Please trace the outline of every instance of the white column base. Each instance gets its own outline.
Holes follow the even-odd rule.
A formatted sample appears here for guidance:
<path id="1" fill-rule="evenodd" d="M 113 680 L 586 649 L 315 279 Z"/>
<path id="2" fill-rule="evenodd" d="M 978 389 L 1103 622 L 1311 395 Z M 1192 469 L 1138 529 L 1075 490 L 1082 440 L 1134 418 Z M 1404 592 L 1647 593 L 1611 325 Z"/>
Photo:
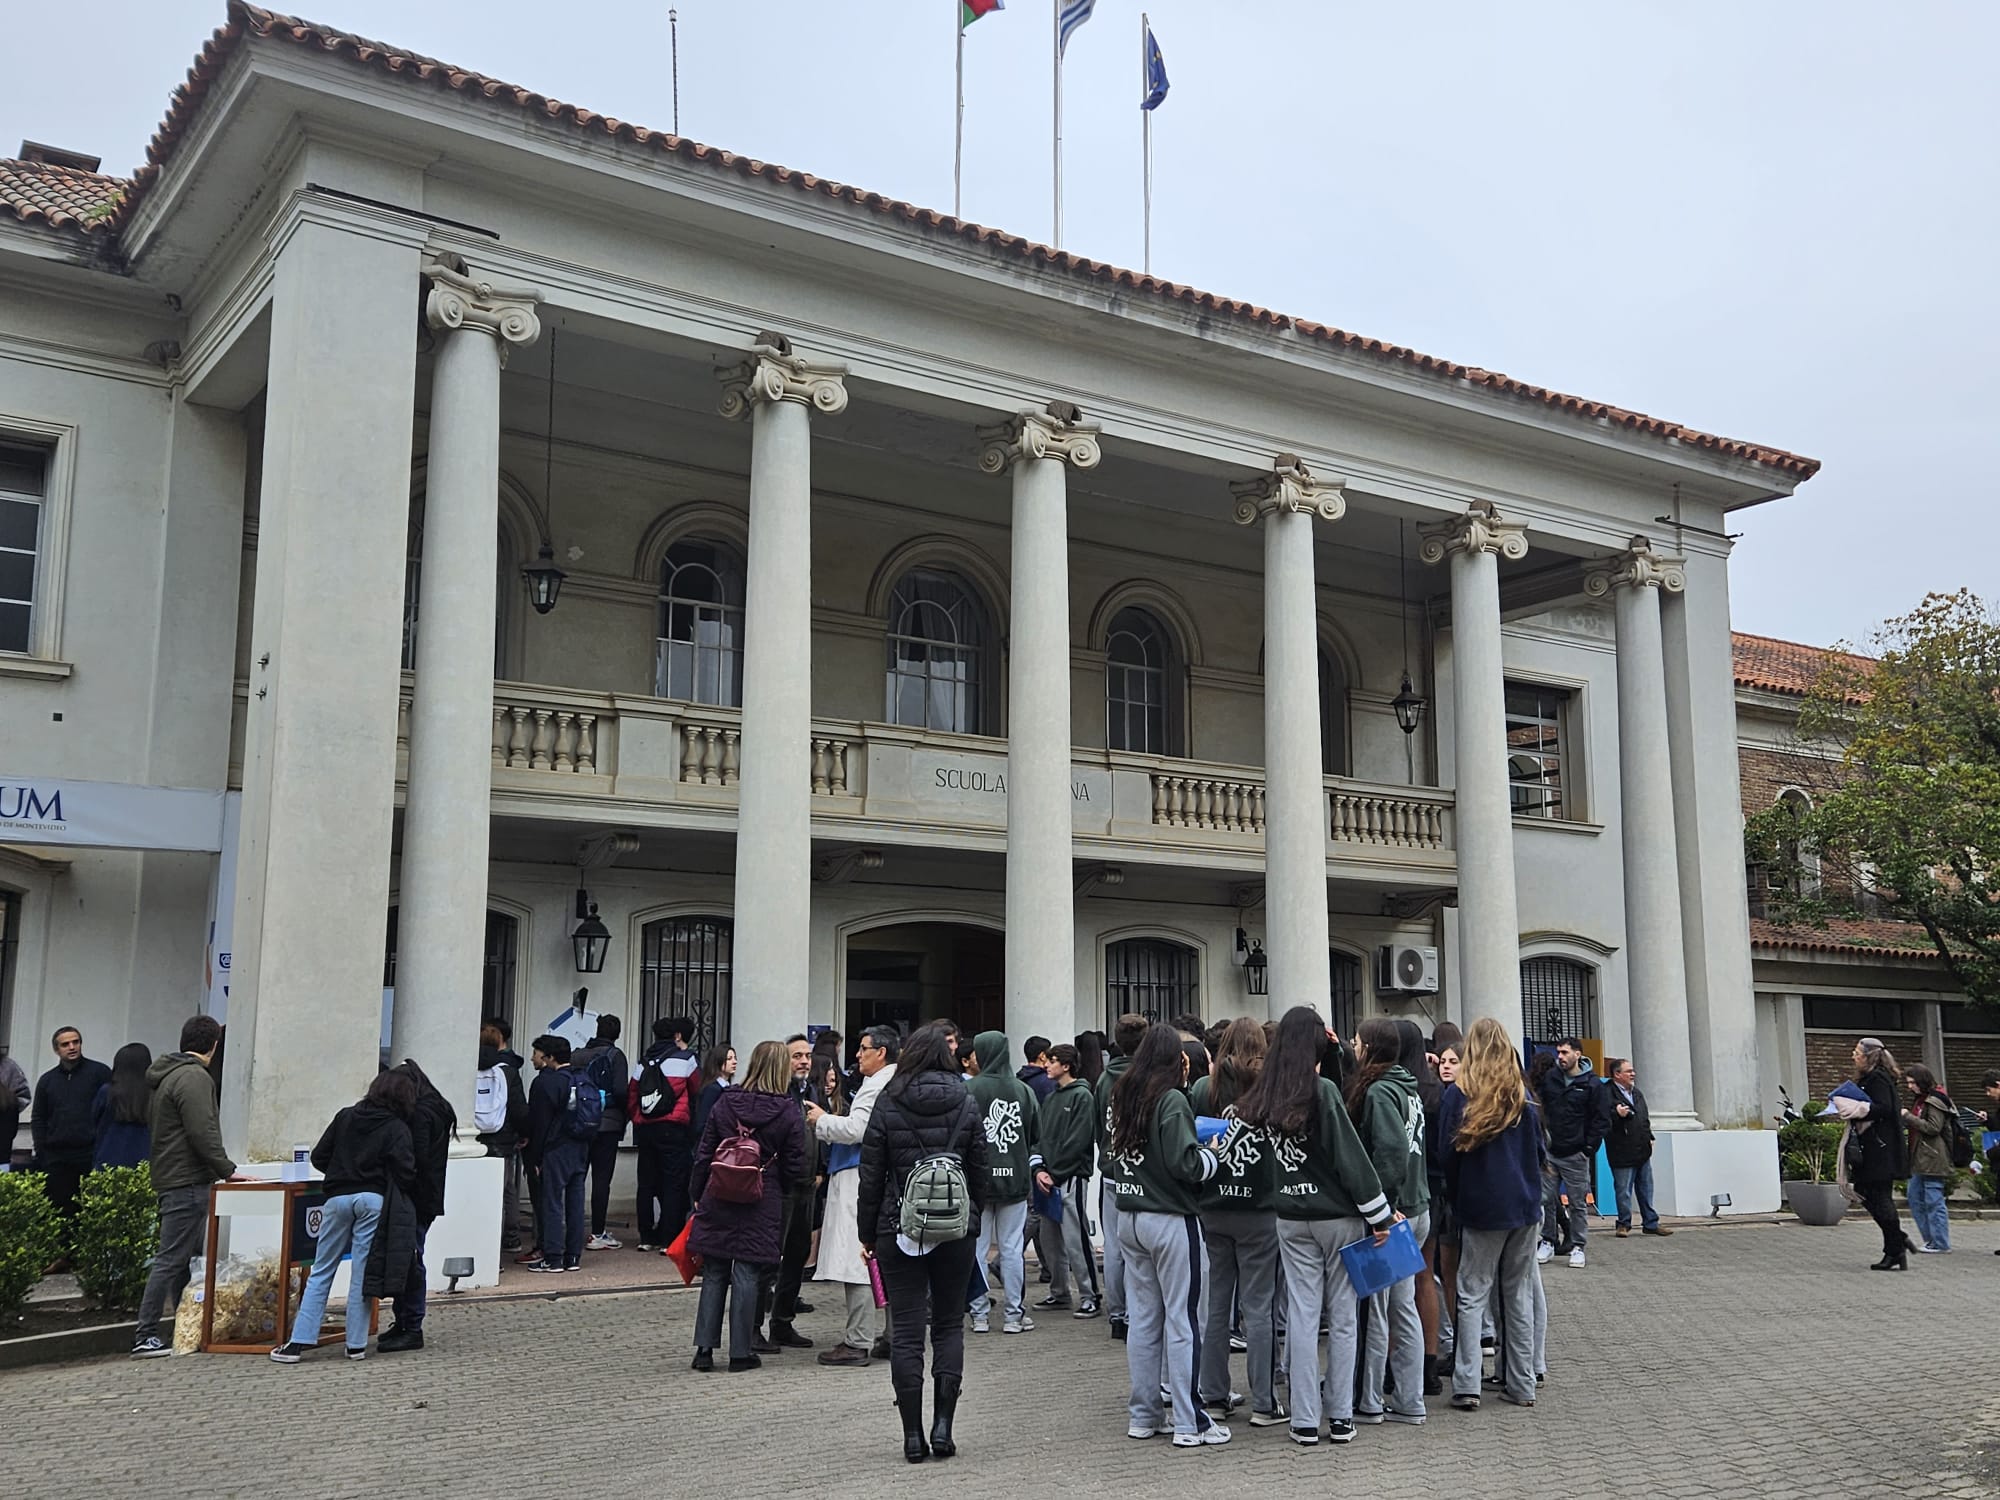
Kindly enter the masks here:
<path id="1" fill-rule="evenodd" d="M 1653 1166 L 1655 1206 L 1664 1215 L 1705 1217 L 1711 1213 L 1711 1196 L 1728 1193 L 1733 1201 L 1720 1211 L 1724 1215 L 1775 1213 L 1781 1205 L 1776 1132 L 1760 1130 L 1703 1130 L 1699 1131 L 1661 1131 L 1656 1139 Z"/>
<path id="2" fill-rule="evenodd" d="M 1698 1115 L 1691 1111 L 1651 1111 L 1649 1119 L 1655 1132 L 1698 1132 L 1708 1128 Z"/>

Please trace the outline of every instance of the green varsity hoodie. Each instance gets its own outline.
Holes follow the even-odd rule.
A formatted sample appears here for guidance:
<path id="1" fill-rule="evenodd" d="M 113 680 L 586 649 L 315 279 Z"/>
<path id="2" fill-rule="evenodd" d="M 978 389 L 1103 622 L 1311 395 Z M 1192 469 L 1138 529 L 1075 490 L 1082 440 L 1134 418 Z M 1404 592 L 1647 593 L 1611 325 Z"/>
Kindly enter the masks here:
<path id="1" fill-rule="evenodd" d="M 966 1089 L 978 1108 L 984 1124 L 987 1146 L 988 1202 L 1005 1204 L 1027 1200 L 1034 1170 L 1041 1162 L 1038 1143 L 1038 1103 L 1031 1089 L 1009 1070 L 1009 1043 L 1005 1033 L 987 1030 L 974 1037 L 974 1050 L 980 1071 L 966 1082 Z"/>
<path id="2" fill-rule="evenodd" d="M 1089 1177 L 1096 1166 L 1097 1114 L 1095 1092 L 1084 1079 L 1074 1077 L 1041 1101 L 1038 1118 L 1038 1138 L 1045 1168 L 1057 1182 Z"/>
<path id="3" fill-rule="evenodd" d="M 1264 1132 L 1234 1118 L 1234 1105 L 1227 1107 L 1222 1116 L 1230 1120 L 1229 1130 L 1212 1146 L 1218 1162 L 1217 1174 L 1204 1184 L 1199 1195 L 1199 1210 L 1205 1213 L 1214 1211 L 1270 1213 L 1276 1203 L 1276 1182 L 1272 1147 Z M 1214 1089 L 1211 1077 L 1198 1078 L 1192 1089 L 1192 1109 L 1195 1116 L 1216 1115 L 1211 1105 Z"/>
<path id="4" fill-rule="evenodd" d="M 1097 1130 L 1097 1142 L 1100 1154 L 1107 1150 L 1109 1137 L 1108 1114 L 1110 1094 L 1115 1081 L 1129 1065 L 1129 1059 L 1121 1055 L 1108 1058 L 1103 1072 L 1094 1086 L 1096 1106 Z"/>
<path id="5" fill-rule="evenodd" d="M 1106 1153 L 1107 1183 L 1115 1194 L 1119 1213 L 1150 1212 L 1187 1215 L 1197 1212 L 1199 1188 L 1217 1173 L 1216 1154 L 1199 1144 L 1194 1133 L 1194 1114 L 1186 1093 L 1176 1088 L 1165 1093 L 1155 1108 L 1143 1151 L 1125 1158 Z M 1111 1175 L 1110 1164 L 1116 1162 L 1117 1174 Z"/>
<path id="6" fill-rule="evenodd" d="M 1393 1211 L 1366 1151 L 1350 1121 L 1335 1083 L 1323 1078 L 1317 1081 L 1316 1117 L 1302 1136 L 1277 1134 L 1273 1141 L 1277 1180 L 1276 1213 L 1281 1220 L 1319 1220 L 1360 1217 L 1378 1229 L 1392 1222 Z"/>
<path id="7" fill-rule="evenodd" d="M 1425 1152 L 1425 1114 L 1414 1077 L 1398 1064 L 1368 1087 L 1359 1132 L 1382 1187 L 1394 1209 L 1409 1217 L 1425 1212 L 1430 1204 Z"/>

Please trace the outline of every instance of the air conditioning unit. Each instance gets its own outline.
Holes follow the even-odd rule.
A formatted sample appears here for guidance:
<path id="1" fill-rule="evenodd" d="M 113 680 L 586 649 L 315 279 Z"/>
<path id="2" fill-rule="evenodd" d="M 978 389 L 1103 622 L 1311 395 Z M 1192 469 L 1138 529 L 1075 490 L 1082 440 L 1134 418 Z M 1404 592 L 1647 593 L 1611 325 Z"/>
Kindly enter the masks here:
<path id="1" fill-rule="evenodd" d="M 1379 994 L 1436 994 L 1439 987 L 1438 949 L 1431 947 L 1384 945 L 1377 950 L 1376 987 Z"/>

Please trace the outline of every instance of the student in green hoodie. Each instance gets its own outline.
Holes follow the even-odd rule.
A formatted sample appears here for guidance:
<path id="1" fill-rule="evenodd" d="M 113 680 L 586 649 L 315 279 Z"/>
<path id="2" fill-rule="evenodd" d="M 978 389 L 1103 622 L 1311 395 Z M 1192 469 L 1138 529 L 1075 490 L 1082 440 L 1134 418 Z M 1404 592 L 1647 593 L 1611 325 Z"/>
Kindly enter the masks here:
<path id="1" fill-rule="evenodd" d="M 1117 1232 L 1120 1204 L 1114 1185 L 1118 1165 L 1108 1156 L 1110 1095 L 1117 1081 L 1130 1066 L 1133 1055 L 1151 1025 L 1145 1016 L 1133 1012 L 1120 1015 L 1113 1031 L 1116 1054 L 1107 1060 L 1104 1071 L 1095 1086 L 1099 1153 L 1103 1176 L 1100 1192 L 1100 1221 L 1104 1250 L 1105 1305 L 1113 1338 L 1123 1340 L 1127 1337 L 1126 1292 L 1122 1260 L 1122 1245 Z"/>
<path id="2" fill-rule="evenodd" d="M 1097 1113 L 1094 1090 L 1078 1073 L 1080 1057 L 1077 1047 L 1064 1043 L 1048 1048 L 1047 1074 L 1056 1087 L 1041 1103 L 1037 1128 L 1043 1161 L 1036 1177 L 1044 1192 L 1058 1196 L 1061 1204 L 1059 1235 L 1051 1266 L 1051 1293 L 1036 1305 L 1049 1308 L 1070 1307 L 1071 1285 L 1075 1288 L 1074 1318 L 1096 1318 L 1100 1311 L 1099 1282 L 1089 1232 L 1086 1190 L 1096 1164 Z"/>
<path id="3" fill-rule="evenodd" d="M 1348 1115 L 1336 1085 L 1318 1071 L 1331 1036 L 1317 1012 L 1301 1005 L 1284 1014 L 1260 1076 L 1237 1107 L 1238 1118 L 1264 1131 L 1272 1143 L 1276 1160 L 1278 1237 L 1287 1288 L 1287 1363 L 1290 1374 L 1290 1436 L 1301 1445 L 1317 1444 L 1323 1397 L 1331 1442 L 1352 1442 L 1357 1333 L 1356 1300 L 1339 1250 L 1372 1231 L 1380 1244 L 1397 1217 Z M 1320 1382 L 1322 1317 L 1327 1325 L 1325 1380 Z"/>
<path id="4" fill-rule="evenodd" d="M 971 1303 L 973 1333 L 989 1332 L 991 1301 L 985 1269 L 988 1244 L 997 1240 L 1005 1300 L 1002 1333 L 1020 1334 L 1035 1327 L 1023 1306 L 1025 1283 L 1024 1251 L 1030 1185 L 1043 1160 L 1038 1147 L 1038 1108 L 1034 1092 L 1008 1069 L 1010 1050 L 1007 1035 L 997 1030 L 978 1033 L 973 1042 L 978 1072 L 965 1083 L 985 1125 L 988 1190 L 975 1245 L 974 1272 L 980 1288 Z"/>
<path id="5" fill-rule="evenodd" d="M 1418 1245 L 1428 1236 L 1429 1205 L 1424 1112 L 1415 1077 L 1401 1064 L 1403 1041 L 1398 1020 L 1376 1017 L 1359 1024 L 1355 1047 L 1358 1065 L 1348 1086 L 1347 1108 L 1392 1207 L 1407 1220 Z M 1357 1421 L 1373 1424 L 1386 1420 L 1413 1425 L 1424 1424 L 1424 1334 L 1417 1304 L 1417 1278 L 1404 1278 L 1368 1299 L 1368 1333 L 1363 1348 Z M 1385 1376 L 1393 1355 L 1394 1396 L 1385 1403 Z"/>
<path id="6" fill-rule="evenodd" d="M 1118 1229 L 1125 1274 L 1129 1322 L 1127 1358 L 1131 1385 L 1128 1436 L 1139 1440 L 1170 1431 L 1176 1448 L 1228 1443 L 1230 1429 L 1211 1419 L 1195 1399 L 1201 1355 L 1202 1237 L 1197 1213 L 1199 1188 L 1217 1174 L 1217 1156 L 1196 1139 L 1193 1109 L 1184 1090 L 1188 1065 L 1179 1032 L 1162 1025 L 1149 1028 L 1111 1091 L 1108 1157 L 1117 1170 L 1106 1182 L 1119 1199 Z M 1162 1390 L 1171 1397 L 1171 1411 L 1162 1411 Z"/>

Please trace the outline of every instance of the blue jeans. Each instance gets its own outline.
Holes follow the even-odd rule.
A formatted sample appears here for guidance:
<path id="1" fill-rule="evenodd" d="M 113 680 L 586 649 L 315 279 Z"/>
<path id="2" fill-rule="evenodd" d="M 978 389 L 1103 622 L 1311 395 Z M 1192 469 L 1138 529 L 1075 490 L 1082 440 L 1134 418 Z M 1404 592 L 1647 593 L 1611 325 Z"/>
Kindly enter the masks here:
<path id="1" fill-rule="evenodd" d="M 580 1264 L 585 1240 L 588 1143 L 578 1140 L 564 1140 L 548 1147 L 541 1164 L 541 1250 L 545 1262 L 566 1267 Z"/>
<path id="2" fill-rule="evenodd" d="M 427 1311 L 427 1273 L 423 1258 L 428 1225 L 419 1223 L 415 1243 L 405 1284 L 393 1297 L 394 1323 L 405 1330 L 421 1329 Z"/>
<path id="3" fill-rule="evenodd" d="M 725 1310 L 728 1318 L 729 1358 L 743 1359 L 752 1355 L 761 1275 L 770 1267 L 745 1260 L 711 1256 L 703 1259 L 702 1286 L 696 1310 L 695 1348 L 712 1351 L 722 1344 Z"/>
<path id="4" fill-rule="evenodd" d="M 1632 1200 L 1636 1190 L 1643 1228 L 1649 1231 L 1658 1228 L 1659 1218 L 1653 1204 L 1653 1177 L 1650 1159 L 1636 1166 L 1612 1166 L 1617 1205 L 1616 1227 L 1630 1229 Z"/>
<path id="5" fill-rule="evenodd" d="M 1937 1250 L 1949 1250 L 1949 1223 L 1945 1195 L 1945 1178 L 1933 1175 L 1913 1174 L 1908 1179 L 1907 1199 L 1911 1215 L 1925 1244 Z"/>
<path id="6" fill-rule="evenodd" d="M 346 1344 L 349 1349 L 366 1349 L 369 1337 L 369 1316 L 361 1291 L 370 1250 L 383 1210 L 383 1197 L 380 1193 L 367 1192 L 337 1196 L 326 1201 L 312 1269 L 287 1341 L 311 1346 L 317 1343 L 334 1274 L 343 1256 L 352 1258 L 346 1319 Z"/>

